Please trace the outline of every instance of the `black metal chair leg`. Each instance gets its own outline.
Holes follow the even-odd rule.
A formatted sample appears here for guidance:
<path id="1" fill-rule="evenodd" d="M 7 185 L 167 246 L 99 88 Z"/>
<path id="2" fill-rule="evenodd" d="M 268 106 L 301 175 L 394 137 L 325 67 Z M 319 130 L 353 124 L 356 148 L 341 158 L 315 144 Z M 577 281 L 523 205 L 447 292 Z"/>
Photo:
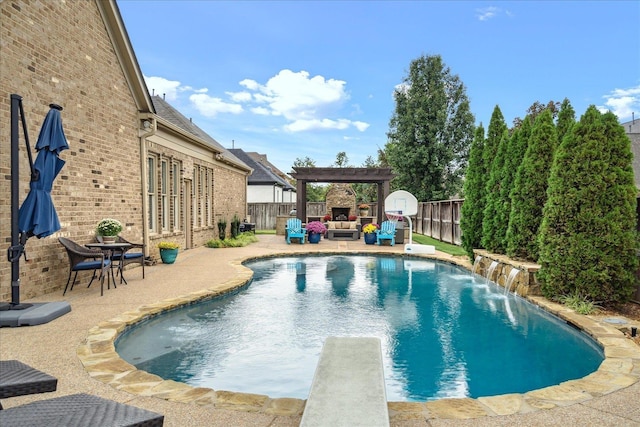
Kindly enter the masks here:
<path id="1" fill-rule="evenodd" d="M 97 271 L 93 270 L 93 274 L 91 279 L 87 287 L 88 288 L 90 287 L 92 283 L 96 276 L 96 272 Z M 76 273 L 77 275 L 77 272 Z"/>
<path id="2" fill-rule="evenodd" d="M 71 278 L 72 271 L 69 271 L 69 273 L 68 280 L 66 284 L 63 292 L 63 296 L 65 295 L 70 282 Z"/>

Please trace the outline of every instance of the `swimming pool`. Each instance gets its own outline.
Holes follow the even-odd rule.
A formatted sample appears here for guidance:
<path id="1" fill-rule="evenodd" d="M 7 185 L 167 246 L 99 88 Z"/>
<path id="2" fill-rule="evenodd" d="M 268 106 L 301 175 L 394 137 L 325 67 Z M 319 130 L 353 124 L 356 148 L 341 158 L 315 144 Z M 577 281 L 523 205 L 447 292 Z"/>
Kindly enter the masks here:
<path id="1" fill-rule="evenodd" d="M 503 293 L 503 289 L 459 267 L 436 261 L 403 257 L 350 255 L 346 256 L 308 256 L 265 259 L 246 263 L 255 272 L 252 284 L 233 294 L 163 314 L 133 328 L 119 338 L 115 346 L 122 357 L 140 369 L 192 385 L 280 397 L 306 398 L 324 338 L 331 335 L 376 336 L 382 340 L 388 400 L 408 401 L 437 399 L 447 397 L 475 397 L 526 391 L 581 377 L 595 370 L 603 359 L 602 350 L 583 334 L 521 299 Z"/>

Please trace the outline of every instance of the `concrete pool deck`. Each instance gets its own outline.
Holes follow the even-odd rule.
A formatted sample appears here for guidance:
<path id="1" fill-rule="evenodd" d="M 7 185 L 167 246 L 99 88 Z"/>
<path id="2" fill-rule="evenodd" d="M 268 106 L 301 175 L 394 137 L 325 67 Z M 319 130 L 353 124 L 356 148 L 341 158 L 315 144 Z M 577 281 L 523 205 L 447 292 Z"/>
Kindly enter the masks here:
<path id="1" fill-rule="evenodd" d="M 249 258 L 302 252 L 361 253 L 372 252 L 403 253 L 403 245 L 389 246 L 365 245 L 363 241 L 322 241 L 318 244 L 286 244 L 282 236 L 258 235 L 260 241 L 243 248 L 216 249 L 198 248 L 182 252 L 174 265 L 157 264 L 146 269 L 146 279 L 142 280 L 139 267 L 125 271 L 129 284 L 110 289 L 101 298 L 97 287 L 77 286 L 63 298 L 62 291 L 23 302 L 68 301 L 72 307 L 71 312 L 49 323 L 37 326 L 0 329 L 0 360 L 17 359 L 58 378 L 57 392 L 3 399 L 5 409 L 33 401 L 76 393 L 88 393 L 165 414 L 165 426 L 298 426 L 305 403 L 299 399 L 272 399 L 267 396 L 191 387 L 139 371 L 117 357 L 113 347 L 113 339 L 127 325 L 156 312 L 235 287 L 247 281 L 251 275 L 240 263 Z M 590 334 L 604 346 L 606 359 L 598 370 L 587 377 L 523 394 L 514 394 L 472 399 L 446 399 L 429 402 L 389 402 L 390 425 L 395 426 L 542 426 L 569 425 L 594 426 L 640 426 L 640 348 L 618 330 L 621 324 L 613 324 L 594 316 L 582 316 L 540 298 L 533 298 L 532 302 L 541 305 Z M 471 269 L 469 262 L 438 253 L 429 257 L 455 262 Z M 622 318 L 629 326 L 638 324 Z"/>

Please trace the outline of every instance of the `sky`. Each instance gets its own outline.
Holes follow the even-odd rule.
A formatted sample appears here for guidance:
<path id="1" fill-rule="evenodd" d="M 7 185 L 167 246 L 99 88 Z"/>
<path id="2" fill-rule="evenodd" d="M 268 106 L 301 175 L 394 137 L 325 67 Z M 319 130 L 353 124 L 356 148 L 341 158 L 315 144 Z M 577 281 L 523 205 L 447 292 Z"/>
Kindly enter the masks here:
<path id="1" fill-rule="evenodd" d="M 296 160 L 310 158 L 318 168 L 334 165 L 338 152 L 346 152 L 349 166 L 362 166 L 369 155 L 376 160 L 378 149 L 384 149 L 395 104 L 392 93 L 406 78 L 411 62 L 425 55 L 440 55 L 452 74 L 457 75 L 465 86 L 475 122 L 487 128 L 494 109 L 498 105 L 509 127 L 535 102 L 570 100 L 578 119 L 590 105 L 615 113 L 622 123 L 640 117 L 640 1 L 328 1 L 117 0 L 120 12 L 150 93 L 162 96 L 174 107 L 225 147 L 264 154 L 279 169 L 287 174 Z"/>

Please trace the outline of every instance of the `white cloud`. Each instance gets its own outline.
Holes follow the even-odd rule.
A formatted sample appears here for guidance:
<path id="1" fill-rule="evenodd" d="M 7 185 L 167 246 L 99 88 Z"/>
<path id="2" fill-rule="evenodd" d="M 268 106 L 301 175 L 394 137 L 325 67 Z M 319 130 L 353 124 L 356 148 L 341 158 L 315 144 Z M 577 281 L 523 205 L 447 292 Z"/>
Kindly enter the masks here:
<path id="1" fill-rule="evenodd" d="M 242 105 L 236 104 L 228 103 L 219 98 L 212 97 L 205 94 L 192 94 L 189 99 L 201 114 L 207 117 L 214 117 L 220 113 L 240 114 L 244 111 Z"/>
<path id="2" fill-rule="evenodd" d="M 270 115 L 270 111 L 266 108 L 262 107 L 254 107 L 256 108 L 251 108 L 251 110 L 250 111 L 254 113 L 254 114 L 268 116 L 266 115 Z"/>
<path id="3" fill-rule="evenodd" d="M 313 119 L 309 120 L 301 119 L 284 126 L 285 130 L 292 132 L 297 132 L 304 131 L 325 129 L 342 130 L 347 129 L 351 125 L 351 121 L 344 119 L 333 120 L 329 119 Z"/>
<path id="4" fill-rule="evenodd" d="M 145 81 L 148 89 L 151 93 L 159 96 L 163 96 L 168 101 L 172 101 L 177 99 L 177 94 L 179 90 L 180 86 L 180 81 L 173 81 L 160 77 L 148 77 L 144 76 Z"/>
<path id="5" fill-rule="evenodd" d="M 226 92 L 226 93 L 230 98 L 232 101 L 237 102 L 247 102 L 251 101 L 252 97 L 252 95 L 248 92 L 244 91 L 242 92 Z"/>
<path id="6" fill-rule="evenodd" d="M 476 9 L 476 14 L 477 18 L 481 21 L 485 21 L 490 19 L 496 16 L 501 10 L 500 8 L 495 7 L 491 6 L 493 7 L 488 7 L 484 8 Z"/>
<path id="7" fill-rule="evenodd" d="M 598 109 L 602 112 L 611 111 L 621 120 L 632 117 L 632 112 L 640 111 L 640 85 L 626 89 L 615 89 L 609 94 L 602 96 L 606 100 L 603 106 L 598 106 Z"/>
<path id="8" fill-rule="evenodd" d="M 224 92 L 224 96 L 207 95 L 207 88 L 197 89 L 160 77 L 145 77 L 149 90 L 154 89 L 156 94 L 160 95 L 164 94 L 167 101 L 174 101 L 183 93 L 189 93 L 189 99 L 194 106 L 203 116 L 214 117 L 219 114 L 240 114 L 247 111 L 255 115 L 264 116 L 280 117 L 286 121 L 283 130 L 290 132 L 297 132 L 319 130 L 344 130 L 350 128 L 363 132 L 369 127 L 368 123 L 336 117 L 349 99 L 349 95 L 346 91 L 346 82 L 338 79 L 328 79 L 320 75 L 312 76 L 306 71 L 295 72 L 288 69 L 283 69 L 262 84 L 252 79 L 243 79 L 238 83 L 244 90 Z M 355 114 L 361 114 L 360 107 L 355 104 Z"/>

